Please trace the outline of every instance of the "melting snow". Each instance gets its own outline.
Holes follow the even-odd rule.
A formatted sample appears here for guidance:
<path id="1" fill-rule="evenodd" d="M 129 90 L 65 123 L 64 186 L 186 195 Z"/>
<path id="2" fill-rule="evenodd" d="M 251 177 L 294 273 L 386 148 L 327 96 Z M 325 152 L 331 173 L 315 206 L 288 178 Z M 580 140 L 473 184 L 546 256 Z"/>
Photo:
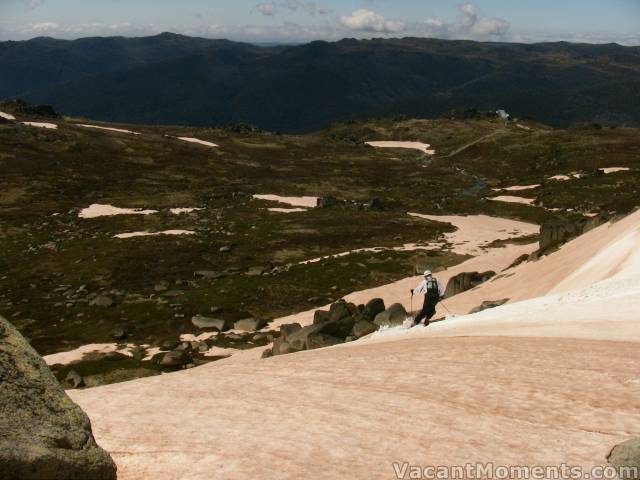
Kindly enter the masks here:
<path id="1" fill-rule="evenodd" d="M 138 237 L 154 236 L 165 235 L 192 235 L 197 232 L 186 230 L 165 230 L 167 231 L 155 232 L 149 232 L 145 231 L 124 233 L 120 234 L 114 235 L 114 238 L 124 239 Z"/>
<path id="2" fill-rule="evenodd" d="M 218 147 L 220 146 L 216 144 L 211 142 L 206 141 L 191 137 L 176 137 L 180 140 L 187 142 L 194 143 L 210 147 Z"/>
<path id="3" fill-rule="evenodd" d="M 170 211 L 173 214 L 177 214 L 175 215 L 186 213 L 191 213 L 195 211 L 204 210 L 204 208 L 192 207 L 188 208 L 171 208 Z"/>
<path id="4" fill-rule="evenodd" d="M 81 127 L 90 128 L 104 130 L 117 132 L 124 133 L 132 134 L 136 135 L 140 135 L 140 133 L 129 130 L 110 127 L 99 126 L 86 124 L 76 124 Z"/>
<path id="5" fill-rule="evenodd" d="M 22 124 L 29 126 L 48 129 L 57 129 L 58 127 L 56 124 L 43 122 L 22 122 Z"/>
<path id="6" fill-rule="evenodd" d="M 305 208 L 268 208 L 267 210 L 271 212 L 288 213 L 302 212 L 306 212 L 308 210 Z"/>
<path id="7" fill-rule="evenodd" d="M 491 190 L 495 191 L 519 191 L 533 189 L 541 187 L 541 184 L 534 184 L 532 185 L 518 186 L 514 186 L 503 188 L 495 188 Z"/>
<path id="8" fill-rule="evenodd" d="M 318 197 L 308 196 L 302 196 L 298 197 L 290 196 L 283 196 L 268 194 L 254 194 L 253 198 L 261 200 L 273 201 L 290 205 L 296 207 L 303 207 L 312 208 L 316 206 L 317 204 Z"/>
<path id="9" fill-rule="evenodd" d="M 426 143 L 411 141 L 371 141 L 365 144 L 378 148 L 398 148 L 413 149 L 421 151 L 428 155 L 434 155 L 436 150 L 428 148 L 432 145 Z"/>
<path id="10" fill-rule="evenodd" d="M 127 215 L 132 214 L 141 215 L 145 215 L 157 213 L 157 210 L 145 210 L 137 208 L 121 208 L 110 205 L 97 204 L 93 204 L 79 212 L 79 217 L 87 219 L 90 218 L 95 218 L 104 216 Z"/>
<path id="11" fill-rule="evenodd" d="M 533 205 L 534 199 L 527 198 L 514 196 L 497 196 L 495 197 L 491 197 L 486 199 L 493 201 L 498 201 L 512 203 L 517 203 L 529 205 Z"/>

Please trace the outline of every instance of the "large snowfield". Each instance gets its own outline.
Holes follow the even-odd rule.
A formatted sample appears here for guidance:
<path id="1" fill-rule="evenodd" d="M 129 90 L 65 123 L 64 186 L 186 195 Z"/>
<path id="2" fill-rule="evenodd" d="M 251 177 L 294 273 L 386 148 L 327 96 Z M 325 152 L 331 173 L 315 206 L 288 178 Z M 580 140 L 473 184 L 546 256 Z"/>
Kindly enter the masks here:
<path id="1" fill-rule="evenodd" d="M 497 465 L 603 465 L 611 447 L 640 433 L 640 379 L 638 366 L 640 358 L 640 211 L 616 222 L 601 226 L 568 243 L 550 255 L 508 269 L 515 258 L 536 248 L 529 244 L 490 249 L 453 268 L 437 274 L 443 282 L 458 272 L 494 269 L 500 274 L 481 286 L 444 301 L 453 317 L 425 328 L 385 330 L 359 342 L 262 360 L 257 348 L 199 368 L 69 393 L 91 417 L 97 441 L 114 455 L 121 479 L 252 479 L 319 478 L 396 479 L 393 462 L 424 466 L 491 462 Z M 357 304 L 377 296 L 409 306 L 408 292 L 420 279 L 415 277 L 345 297 Z M 509 298 L 508 304 L 472 315 L 463 315 L 484 301 Z M 304 312 L 274 323 L 309 322 L 313 312 Z M 440 305 L 437 316 L 448 313 Z"/>

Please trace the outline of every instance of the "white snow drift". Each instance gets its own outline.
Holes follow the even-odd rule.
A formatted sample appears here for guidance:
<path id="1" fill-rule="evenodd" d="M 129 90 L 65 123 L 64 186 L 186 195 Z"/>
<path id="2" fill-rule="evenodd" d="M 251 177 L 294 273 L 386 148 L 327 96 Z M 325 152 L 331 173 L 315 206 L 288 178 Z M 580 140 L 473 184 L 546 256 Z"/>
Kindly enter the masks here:
<path id="1" fill-rule="evenodd" d="M 272 201 L 290 205 L 294 207 L 298 207 L 311 208 L 315 207 L 317 204 L 318 197 L 310 196 L 282 196 L 270 194 L 254 194 L 253 199 Z"/>
<path id="2" fill-rule="evenodd" d="M 503 195 L 504 196 L 489 197 L 486 199 L 493 201 L 497 201 L 511 203 L 519 203 L 521 204 L 532 205 L 536 199 L 515 196 L 511 196 Z"/>
<path id="3" fill-rule="evenodd" d="M 58 125 L 53 123 L 43 122 L 34 122 L 26 121 L 21 123 L 28 126 L 39 128 L 50 129 L 58 129 Z"/>
<path id="4" fill-rule="evenodd" d="M 134 232 L 130 232 L 118 234 L 114 235 L 114 238 L 125 239 L 139 237 L 157 236 L 164 235 L 174 236 L 181 235 L 193 235 L 197 232 L 188 230 L 164 230 L 166 231 L 154 232 L 142 231 Z"/>
<path id="5" fill-rule="evenodd" d="M 5 112 L 0 112 L 0 118 L 2 118 L 6 120 L 15 121 L 16 119 L 17 118 L 13 115 Z"/>

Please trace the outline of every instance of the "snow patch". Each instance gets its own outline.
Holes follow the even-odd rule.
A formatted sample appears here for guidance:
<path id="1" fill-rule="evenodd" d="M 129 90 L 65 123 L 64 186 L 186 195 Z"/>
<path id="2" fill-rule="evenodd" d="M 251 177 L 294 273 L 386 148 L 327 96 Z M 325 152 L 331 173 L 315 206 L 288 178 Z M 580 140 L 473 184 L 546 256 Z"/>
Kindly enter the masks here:
<path id="1" fill-rule="evenodd" d="M 308 210 L 305 208 L 268 208 L 267 210 L 271 212 L 284 213 L 307 212 L 306 211 Z"/>
<path id="2" fill-rule="evenodd" d="M 103 130 L 124 133 L 136 135 L 140 135 L 140 133 L 129 130 L 110 127 L 108 127 L 86 124 L 76 124 L 79 126 L 86 128 L 98 129 Z"/>
<path id="3" fill-rule="evenodd" d="M 114 238 L 125 239 L 139 237 L 157 236 L 164 235 L 176 236 L 177 235 L 192 235 L 196 233 L 196 232 L 188 230 L 165 230 L 167 231 L 155 232 L 149 232 L 145 231 L 135 232 L 131 232 L 119 234 L 114 235 Z"/>
<path id="4" fill-rule="evenodd" d="M 79 217 L 84 219 L 95 218 L 104 216 L 127 215 L 145 215 L 154 214 L 158 212 L 157 210 L 145 210 L 138 208 L 121 208 L 110 205 L 100 204 L 91 204 L 89 207 L 85 208 L 79 213 Z"/>
<path id="5" fill-rule="evenodd" d="M 290 205 L 296 207 L 314 208 L 317 204 L 318 197 L 308 196 L 302 196 L 298 197 L 292 196 L 282 196 L 270 194 L 254 194 L 253 199 L 272 201 Z"/>
<path id="6" fill-rule="evenodd" d="M 424 143 L 413 141 L 370 141 L 365 143 L 368 145 L 377 148 L 396 148 L 413 149 L 418 150 L 428 155 L 433 155 L 437 152 L 435 150 L 428 148 L 432 145 Z"/>
<path id="7" fill-rule="evenodd" d="M 106 354 L 116 352 L 132 357 L 134 355 L 129 351 L 137 346 L 129 343 L 125 346 L 114 343 L 109 343 L 107 344 L 92 344 L 84 345 L 72 350 L 48 355 L 44 356 L 43 358 L 48 365 L 54 365 L 56 364 L 67 365 L 74 362 L 81 361 L 86 355 L 93 354 Z"/>
<path id="8" fill-rule="evenodd" d="M 510 203 L 517 203 L 529 205 L 533 205 L 534 199 L 527 198 L 514 196 L 498 196 L 494 197 L 490 197 L 486 199 L 493 201 L 498 201 Z"/>
<path id="9" fill-rule="evenodd" d="M 14 121 L 16 120 L 16 117 L 11 114 L 3 112 L 0 111 L 0 118 L 3 118 L 7 120 Z"/>
<path id="10" fill-rule="evenodd" d="M 204 208 L 194 207 L 190 207 L 188 208 L 171 208 L 170 211 L 173 214 L 177 215 L 185 213 L 191 213 L 195 211 L 204 210 Z"/>
<path id="11" fill-rule="evenodd" d="M 39 128 L 50 129 L 58 129 L 58 125 L 52 123 L 42 122 L 20 122 L 25 125 Z"/>
<path id="12" fill-rule="evenodd" d="M 178 139 L 186 142 L 198 144 L 205 146 L 212 147 L 219 147 L 219 145 L 208 141 L 206 141 L 191 137 L 175 137 Z"/>

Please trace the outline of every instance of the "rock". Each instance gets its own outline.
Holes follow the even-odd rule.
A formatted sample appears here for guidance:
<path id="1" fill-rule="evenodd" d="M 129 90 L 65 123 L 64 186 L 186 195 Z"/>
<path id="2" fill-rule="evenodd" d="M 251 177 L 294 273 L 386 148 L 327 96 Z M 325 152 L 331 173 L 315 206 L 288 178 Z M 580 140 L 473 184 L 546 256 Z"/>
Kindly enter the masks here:
<path id="1" fill-rule="evenodd" d="M 162 351 L 170 351 L 175 349 L 179 346 L 180 342 L 177 340 L 165 340 L 159 345 L 159 349 Z"/>
<path id="2" fill-rule="evenodd" d="M 154 290 L 157 292 L 162 292 L 168 290 L 168 283 L 164 281 L 159 283 L 154 286 Z"/>
<path id="3" fill-rule="evenodd" d="M 262 319 L 255 318 L 251 317 L 247 318 L 234 322 L 234 329 L 238 330 L 247 331 L 255 331 L 259 330 L 265 326 L 267 322 Z"/>
<path id="4" fill-rule="evenodd" d="M 0 464 L 2 468 L 0 477 L 4 479 L 45 479 L 116 480 L 116 467 L 109 454 L 96 444 L 88 417 L 68 396 L 42 359 L 8 321 L 0 316 L 0 412 Z"/>
<path id="5" fill-rule="evenodd" d="M 315 333 L 307 336 L 306 345 L 305 345 L 307 350 L 310 350 L 327 347 L 343 343 L 343 340 L 339 338 L 323 333 Z"/>
<path id="6" fill-rule="evenodd" d="M 260 276 L 264 274 L 266 270 L 265 267 L 258 266 L 256 267 L 251 267 L 244 273 L 248 276 Z"/>
<path id="7" fill-rule="evenodd" d="M 267 340 L 268 336 L 266 333 L 257 333 L 252 337 L 252 341 L 255 342 L 260 342 L 264 340 Z"/>
<path id="8" fill-rule="evenodd" d="M 232 248 L 231 246 L 222 246 L 224 247 L 220 247 L 219 250 L 220 253 L 227 253 L 231 252 Z"/>
<path id="9" fill-rule="evenodd" d="M 199 270 L 194 272 L 194 277 L 196 278 L 209 279 L 215 279 L 220 278 L 220 273 L 215 271 L 207 270 Z"/>
<path id="10" fill-rule="evenodd" d="M 625 480 L 640 480 L 640 437 L 633 438 L 615 446 L 606 457 L 609 464 L 616 468 L 619 473 L 619 478 Z"/>
<path id="11" fill-rule="evenodd" d="M 180 290 L 169 290 L 167 291 L 162 293 L 161 296 L 163 297 L 172 298 L 184 295 L 184 291 Z"/>
<path id="12" fill-rule="evenodd" d="M 268 358 L 274 356 L 273 353 L 272 349 L 265 349 L 262 353 L 261 358 Z"/>
<path id="13" fill-rule="evenodd" d="M 335 303 L 330 306 L 329 317 L 329 321 L 335 321 L 348 316 L 352 314 L 348 307 L 346 302 L 341 301 Z"/>
<path id="14" fill-rule="evenodd" d="M 364 308 L 363 313 L 366 317 L 372 320 L 380 313 L 384 312 L 385 308 L 384 301 L 380 298 L 374 298 L 368 302 Z"/>
<path id="15" fill-rule="evenodd" d="M 370 334 L 378 330 L 379 326 L 374 323 L 370 322 L 366 320 L 361 320 L 354 324 L 352 331 L 352 335 L 357 338 L 360 338 Z"/>
<path id="16" fill-rule="evenodd" d="M 368 200 L 366 204 L 365 205 L 366 208 L 373 210 L 381 210 L 384 208 L 382 202 L 377 198 L 373 198 L 369 200 Z"/>
<path id="17" fill-rule="evenodd" d="M 114 305 L 114 301 L 111 297 L 104 295 L 99 295 L 93 299 L 90 303 L 89 305 L 93 306 L 106 307 L 110 307 Z"/>
<path id="18" fill-rule="evenodd" d="M 314 315 L 313 324 L 319 324 L 328 322 L 330 319 L 330 312 L 321 310 L 315 310 Z"/>
<path id="19" fill-rule="evenodd" d="M 306 347 L 306 342 L 307 338 L 310 334 L 319 333 L 326 324 L 315 324 L 313 325 L 306 326 L 299 330 L 289 335 L 287 339 L 287 342 L 290 347 L 292 351 L 303 351 Z"/>
<path id="20" fill-rule="evenodd" d="M 281 355 L 291 353 L 295 351 L 288 342 L 283 340 L 282 338 L 277 338 L 274 342 L 272 349 L 272 355 Z"/>
<path id="21" fill-rule="evenodd" d="M 174 350 L 164 354 L 159 364 L 164 367 L 174 368 L 178 368 L 188 364 L 191 360 L 190 356 L 183 350 Z"/>
<path id="22" fill-rule="evenodd" d="M 333 206 L 337 203 L 337 199 L 333 196 L 328 195 L 330 196 L 325 196 L 318 198 L 316 202 L 316 206 L 319 208 L 328 208 Z"/>
<path id="23" fill-rule="evenodd" d="M 484 310 L 497 307 L 502 305 L 508 302 L 510 300 L 508 298 L 504 299 L 491 301 L 483 301 L 481 305 L 469 311 L 469 314 L 477 313 Z"/>
<path id="24" fill-rule="evenodd" d="M 450 278 L 445 289 L 445 296 L 448 298 L 471 289 L 485 282 L 497 274 L 493 270 L 481 273 L 477 272 L 463 272 Z"/>
<path id="25" fill-rule="evenodd" d="M 355 319 L 350 315 L 341 318 L 337 320 L 330 321 L 323 324 L 319 332 L 327 334 L 338 338 L 343 339 L 350 334 L 353 328 L 355 323 Z"/>
<path id="26" fill-rule="evenodd" d="M 302 329 L 301 325 L 298 323 L 294 323 L 290 324 L 285 324 L 280 326 L 280 337 L 282 340 L 286 340 L 288 336 Z"/>
<path id="27" fill-rule="evenodd" d="M 244 337 L 242 335 L 235 333 L 229 333 L 225 335 L 225 339 L 232 341 L 242 341 Z"/>
<path id="28" fill-rule="evenodd" d="M 222 332 L 228 329 L 225 320 L 216 318 L 206 317 L 198 314 L 192 317 L 191 321 L 193 325 L 200 329 L 207 330 L 211 329 L 216 330 L 219 332 Z"/>
<path id="29" fill-rule="evenodd" d="M 113 339 L 118 340 L 122 340 L 127 338 L 127 333 L 125 329 L 120 327 L 113 329 L 110 334 Z"/>
<path id="30" fill-rule="evenodd" d="M 379 313 L 374 319 L 374 323 L 380 327 L 384 326 L 391 327 L 402 325 L 408 315 L 404 307 L 398 303 L 393 304 L 383 312 Z"/>
<path id="31" fill-rule="evenodd" d="M 84 387 L 85 385 L 83 377 L 79 373 L 74 370 L 70 370 L 64 380 L 65 384 L 73 388 L 77 388 Z"/>
<path id="32" fill-rule="evenodd" d="M 581 229 L 578 224 L 571 222 L 560 220 L 552 220 L 545 222 L 541 226 L 539 242 L 540 250 L 545 250 L 550 247 L 564 243 L 570 238 L 577 236 L 580 233 Z"/>

